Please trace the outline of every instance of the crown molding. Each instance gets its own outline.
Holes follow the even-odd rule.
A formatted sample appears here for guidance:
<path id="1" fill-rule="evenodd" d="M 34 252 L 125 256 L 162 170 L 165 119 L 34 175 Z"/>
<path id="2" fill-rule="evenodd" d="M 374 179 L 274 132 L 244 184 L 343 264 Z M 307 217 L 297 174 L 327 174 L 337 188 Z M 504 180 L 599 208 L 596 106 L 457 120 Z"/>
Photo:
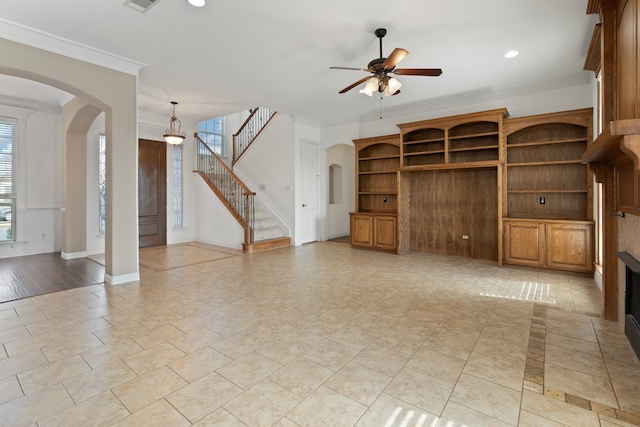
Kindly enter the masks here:
<path id="1" fill-rule="evenodd" d="M 422 114 L 426 112 L 435 111 L 504 99 L 520 96 L 555 90 L 578 85 L 589 84 L 593 75 L 587 71 L 577 74 L 560 78 L 516 87 L 497 89 L 488 88 L 448 97 L 434 99 L 419 103 L 411 104 L 391 109 L 384 109 L 384 119 L 390 119 Z M 323 121 L 321 127 L 328 128 L 355 122 L 365 123 L 380 120 L 380 112 L 331 120 Z"/>
<path id="2" fill-rule="evenodd" d="M 29 115 L 30 115 L 38 110 L 31 108 L 25 108 L 25 106 L 5 105 L 0 105 L 0 116 L 4 116 L 13 118 L 18 119 L 27 119 Z"/>
<path id="3" fill-rule="evenodd" d="M 294 116 L 295 122 L 296 124 L 300 124 L 312 127 L 320 128 L 322 122 L 318 120 L 304 115 L 299 114 L 295 114 Z"/>
<path id="4" fill-rule="evenodd" d="M 140 69 L 146 67 L 146 64 L 104 51 L 38 30 L 10 21 L 0 18 L 0 37 L 8 40 L 27 45 L 50 52 L 121 72 L 137 76 Z"/>

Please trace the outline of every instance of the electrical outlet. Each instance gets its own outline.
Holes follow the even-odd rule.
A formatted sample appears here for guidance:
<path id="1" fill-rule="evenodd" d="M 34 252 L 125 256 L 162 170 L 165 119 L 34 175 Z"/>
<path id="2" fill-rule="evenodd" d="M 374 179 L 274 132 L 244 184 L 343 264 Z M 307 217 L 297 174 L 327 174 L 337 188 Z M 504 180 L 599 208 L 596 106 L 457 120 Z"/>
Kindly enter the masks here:
<path id="1" fill-rule="evenodd" d="M 544 205 L 546 202 L 545 197 L 543 196 L 539 198 L 539 203 Z"/>
<path id="2" fill-rule="evenodd" d="M 462 238 L 464 240 L 469 240 L 469 236 L 467 235 L 463 235 Z"/>

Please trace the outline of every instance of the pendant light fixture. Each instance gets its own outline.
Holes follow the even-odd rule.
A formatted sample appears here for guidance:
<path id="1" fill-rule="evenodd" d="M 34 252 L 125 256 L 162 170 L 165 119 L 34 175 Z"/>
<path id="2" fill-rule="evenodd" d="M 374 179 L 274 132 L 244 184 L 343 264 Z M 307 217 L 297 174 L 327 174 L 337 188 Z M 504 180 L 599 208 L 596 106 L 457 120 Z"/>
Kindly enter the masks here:
<path id="1" fill-rule="evenodd" d="M 181 121 L 176 117 L 175 112 L 175 107 L 178 103 L 174 101 L 170 102 L 173 106 L 173 112 L 172 116 L 170 120 L 170 127 L 166 134 L 163 135 L 167 143 L 173 145 L 180 145 L 185 138 L 186 134 L 183 132 L 181 132 Z"/>

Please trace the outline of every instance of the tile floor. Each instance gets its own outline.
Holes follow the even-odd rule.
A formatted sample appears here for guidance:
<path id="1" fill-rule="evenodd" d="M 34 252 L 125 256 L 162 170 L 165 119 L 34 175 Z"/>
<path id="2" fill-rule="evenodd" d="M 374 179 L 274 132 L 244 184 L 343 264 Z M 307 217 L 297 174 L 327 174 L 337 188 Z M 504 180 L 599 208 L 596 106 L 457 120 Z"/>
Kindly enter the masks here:
<path id="1" fill-rule="evenodd" d="M 0 424 L 4 426 L 374 426 L 451 427 L 474 426 L 640 426 L 640 363 L 616 324 L 599 318 L 601 295 L 592 279 L 557 273 L 509 267 L 497 268 L 494 263 L 420 253 L 397 256 L 354 249 L 343 243 L 325 242 L 249 255 L 197 243 L 140 251 L 141 283 L 114 286 L 96 285 L 0 304 Z"/>

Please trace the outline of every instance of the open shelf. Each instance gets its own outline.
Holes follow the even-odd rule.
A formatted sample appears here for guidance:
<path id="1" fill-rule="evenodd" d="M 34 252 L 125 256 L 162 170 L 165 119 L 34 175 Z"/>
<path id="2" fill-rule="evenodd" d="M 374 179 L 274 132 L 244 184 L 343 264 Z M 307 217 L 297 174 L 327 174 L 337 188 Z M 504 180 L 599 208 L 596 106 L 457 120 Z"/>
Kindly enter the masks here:
<path id="1" fill-rule="evenodd" d="M 561 139 L 545 141 L 536 141 L 517 143 L 510 143 L 508 148 L 517 148 L 524 147 L 541 146 L 539 145 L 547 146 L 555 144 L 564 144 L 578 142 L 583 143 L 581 142 L 587 143 L 587 139 L 583 137 L 578 138 L 573 138 Z"/>
<path id="2" fill-rule="evenodd" d="M 449 151 L 450 153 L 453 152 L 474 151 L 475 150 L 484 150 L 497 149 L 499 148 L 498 144 L 491 144 L 493 145 L 477 146 L 473 147 L 457 148 L 450 148 Z"/>
<path id="3" fill-rule="evenodd" d="M 579 160 L 566 160 L 562 161 L 537 162 L 513 163 L 508 163 L 506 167 L 530 167 L 558 165 L 582 165 L 582 162 Z"/>
<path id="4" fill-rule="evenodd" d="M 357 160 L 362 161 L 378 160 L 385 159 L 399 159 L 401 155 L 398 154 L 394 155 L 383 155 L 377 156 L 361 157 Z"/>
<path id="5" fill-rule="evenodd" d="M 570 114 L 562 113 L 556 116 L 548 115 L 517 119 L 505 124 L 507 132 L 514 126 L 515 131 L 506 134 L 506 208 L 505 217 L 516 218 L 578 220 L 585 220 L 589 217 L 590 207 L 590 199 L 588 166 L 582 163 L 581 158 L 587 147 L 591 116 L 586 110 Z M 544 204 L 539 202 L 544 198 Z"/>
<path id="6" fill-rule="evenodd" d="M 543 190 L 508 190 L 507 193 L 512 194 L 533 194 L 554 193 L 586 193 L 589 191 L 585 189 L 573 190 L 555 190 L 545 189 Z"/>

